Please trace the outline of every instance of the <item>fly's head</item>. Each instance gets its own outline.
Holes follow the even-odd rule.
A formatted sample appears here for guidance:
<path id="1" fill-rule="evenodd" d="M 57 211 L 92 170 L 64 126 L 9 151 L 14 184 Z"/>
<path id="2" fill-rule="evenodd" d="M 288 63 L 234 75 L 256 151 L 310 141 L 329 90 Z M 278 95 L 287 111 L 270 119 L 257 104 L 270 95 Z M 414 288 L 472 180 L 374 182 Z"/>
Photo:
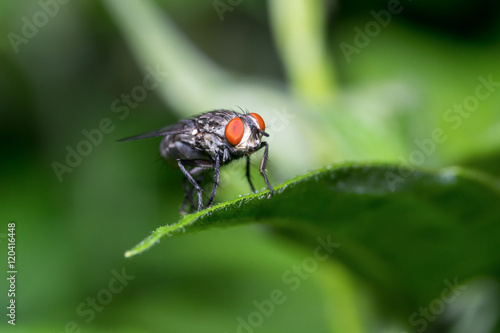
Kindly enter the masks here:
<path id="1" fill-rule="evenodd" d="M 251 113 L 247 114 L 242 114 L 229 121 L 225 128 L 225 137 L 228 143 L 232 146 L 232 150 L 239 154 L 244 154 L 252 152 L 260 147 L 262 136 L 270 136 L 265 131 L 265 123 L 261 116 L 255 113 Z"/>

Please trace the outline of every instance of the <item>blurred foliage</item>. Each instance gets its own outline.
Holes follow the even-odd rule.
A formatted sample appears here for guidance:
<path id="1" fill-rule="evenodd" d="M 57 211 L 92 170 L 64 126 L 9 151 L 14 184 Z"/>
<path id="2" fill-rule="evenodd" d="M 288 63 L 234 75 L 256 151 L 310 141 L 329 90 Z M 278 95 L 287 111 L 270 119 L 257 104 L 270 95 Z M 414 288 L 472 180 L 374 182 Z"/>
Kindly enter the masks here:
<path id="1" fill-rule="evenodd" d="M 392 1 L 233 1 L 72 1 L 60 5 L 58 0 L 0 2 L 0 89 L 2 93 L 0 119 L 1 158 L 0 171 L 0 215 L 5 235 L 8 221 L 17 221 L 18 291 L 18 332 L 70 332 L 74 321 L 83 332 L 236 332 L 239 318 L 247 318 L 277 288 L 283 287 L 282 275 L 311 255 L 313 247 L 289 240 L 292 236 L 249 225 L 175 238 L 133 260 L 123 259 L 123 251 L 157 226 L 176 220 L 183 195 L 180 171 L 157 162 L 157 139 L 118 145 L 116 139 L 166 125 L 184 117 L 217 108 L 242 108 L 260 113 L 269 125 L 271 162 L 268 169 L 274 185 L 304 172 L 342 161 L 397 163 L 407 168 L 441 168 L 458 164 L 499 177 L 500 127 L 500 94 L 495 83 L 480 91 L 491 93 L 461 115 L 453 107 L 471 102 L 484 80 L 500 81 L 499 4 L 489 0 L 400 1 L 401 11 L 390 16 L 390 22 L 357 44 L 369 23 L 375 21 Z M 330 332 L 339 330 L 334 315 L 343 316 L 352 331 L 375 332 L 415 331 L 419 327 L 376 305 L 381 291 L 372 289 L 365 275 L 331 260 L 309 278 L 262 322 L 255 332 Z M 456 279 L 469 288 L 437 318 L 426 321 L 426 332 L 498 332 L 498 282 L 487 277 L 499 273 L 495 248 L 486 249 L 496 234 L 486 231 L 477 233 L 466 242 L 461 224 L 447 227 L 445 236 L 456 241 L 450 249 L 443 243 L 440 257 L 435 257 L 435 246 L 444 235 L 430 226 L 409 240 L 422 240 L 418 247 L 398 249 L 397 258 L 428 258 L 437 266 L 450 260 L 477 267 L 477 278 L 450 272 L 449 281 Z M 459 223 L 452 213 L 483 205 L 490 210 L 470 209 L 468 222 L 481 230 L 480 215 L 491 210 L 490 219 L 499 215 L 487 191 L 477 193 L 477 199 L 457 191 L 450 196 L 466 200 L 441 199 L 453 211 L 443 215 L 442 223 Z M 135 278 L 91 319 L 77 310 L 91 308 L 87 299 L 99 297 L 122 267 Z M 248 192 L 241 162 L 224 167 L 217 201 L 222 202 Z M 373 215 L 387 227 L 371 229 L 369 236 L 382 241 L 397 231 L 406 217 L 424 226 L 432 210 L 426 207 L 387 219 Z M 96 136 L 86 155 L 59 180 L 53 168 L 54 161 L 66 165 L 69 151 L 83 147 L 87 133 L 96 133 L 105 117 L 112 123 L 108 131 Z M 160 85 L 129 105 L 123 96 L 137 95 L 148 74 L 157 71 Z M 414 282 L 424 289 L 427 270 L 416 263 L 407 266 Z M 429 294 L 441 286 L 441 279 L 429 281 Z M 359 50 L 347 58 L 343 42 Z M 374 261 L 359 266 L 369 269 L 384 270 Z M 418 308 L 401 310 L 400 317 L 409 318 Z M 428 293 L 414 303 L 427 308 Z M 492 270 L 481 270 L 481 253 Z M 475 193 L 476 185 L 463 185 L 464 192 Z M 341 220 L 355 225 L 358 221 L 346 214 Z M 217 2 L 231 6 L 221 15 Z M 12 42 L 13 33 L 24 40 L 18 44 Z M 430 142 L 438 129 L 442 140 Z M 396 199 L 393 212 L 404 210 Z M 401 277 L 409 289 L 416 285 Z M 361 206 L 358 213 L 373 212 Z M 383 206 L 376 201 L 371 209 Z M 0 288 L 7 291 L 5 279 Z"/>

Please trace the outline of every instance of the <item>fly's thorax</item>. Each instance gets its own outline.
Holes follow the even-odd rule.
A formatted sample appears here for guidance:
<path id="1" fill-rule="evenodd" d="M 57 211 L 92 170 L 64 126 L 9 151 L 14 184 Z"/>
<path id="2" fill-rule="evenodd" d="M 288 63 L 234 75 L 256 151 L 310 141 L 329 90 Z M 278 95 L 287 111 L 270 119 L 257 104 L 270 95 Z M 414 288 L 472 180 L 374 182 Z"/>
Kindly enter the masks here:
<path id="1" fill-rule="evenodd" d="M 207 132 L 203 133 L 200 137 L 199 143 L 202 148 L 210 155 L 212 159 L 215 159 L 215 156 L 221 152 L 227 145 L 216 131 L 214 132 Z"/>

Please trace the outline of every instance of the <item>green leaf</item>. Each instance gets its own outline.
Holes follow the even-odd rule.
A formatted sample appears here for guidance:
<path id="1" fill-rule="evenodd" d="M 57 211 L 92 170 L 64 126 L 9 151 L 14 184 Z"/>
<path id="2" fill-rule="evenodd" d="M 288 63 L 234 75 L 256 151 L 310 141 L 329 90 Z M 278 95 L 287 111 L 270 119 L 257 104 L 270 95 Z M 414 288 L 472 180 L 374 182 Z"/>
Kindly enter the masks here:
<path id="1" fill-rule="evenodd" d="M 125 254 L 127 258 L 145 251 L 164 237 L 199 231 L 215 227 L 226 227 L 249 223 L 264 223 L 273 226 L 275 230 L 298 242 L 315 246 L 318 237 L 341 244 L 333 256 L 376 288 L 376 292 L 397 309 L 410 313 L 429 302 L 447 287 L 445 281 L 460 283 L 480 274 L 499 275 L 500 258 L 491 254 L 500 252 L 500 243 L 497 238 L 500 233 L 500 211 L 497 206 L 500 201 L 500 188 L 499 181 L 482 174 L 459 168 L 448 168 L 436 172 L 404 169 L 398 166 L 345 165 L 333 168 L 329 167 L 292 179 L 277 187 L 275 196 L 268 201 L 267 191 L 242 197 L 184 217 L 177 224 L 160 227 L 142 242 Z"/>
<path id="2" fill-rule="evenodd" d="M 460 165 L 468 168 L 469 169 L 479 170 L 480 171 L 488 174 L 494 177 L 500 177 L 500 151 L 495 151 L 488 154 L 479 155 L 461 162 Z"/>

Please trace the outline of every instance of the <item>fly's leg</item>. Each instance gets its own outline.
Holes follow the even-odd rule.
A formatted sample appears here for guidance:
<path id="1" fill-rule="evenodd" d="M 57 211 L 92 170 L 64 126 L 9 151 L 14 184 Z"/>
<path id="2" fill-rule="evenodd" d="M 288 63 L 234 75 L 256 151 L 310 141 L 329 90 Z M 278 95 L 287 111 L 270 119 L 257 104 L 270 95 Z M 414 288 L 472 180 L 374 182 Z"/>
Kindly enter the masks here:
<path id="1" fill-rule="evenodd" d="M 246 176 L 249 184 L 251 188 L 251 190 L 254 194 L 256 192 L 251 180 L 250 175 L 250 156 L 247 156 L 246 171 Z"/>
<path id="2" fill-rule="evenodd" d="M 213 162 L 204 160 L 182 160 L 178 159 L 178 165 L 181 170 L 188 181 L 192 184 L 194 188 L 197 192 L 198 198 L 198 211 L 200 211 L 204 208 L 203 203 L 202 192 L 203 190 L 198 184 L 193 177 L 191 173 L 195 173 L 194 170 L 201 170 L 206 168 L 210 168 L 214 167 Z M 190 173 L 185 167 L 187 165 L 194 166 Z"/>
<path id="3" fill-rule="evenodd" d="M 195 211 L 194 192 L 194 188 L 189 182 L 187 178 L 185 178 L 184 183 L 185 194 L 185 198 L 181 206 L 180 215 L 185 215 L 189 212 L 185 209 L 188 204 L 190 205 L 189 213 L 193 213 Z M 200 173 L 196 179 L 197 184 L 201 184 L 203 181 L 204 175 L 203 171 L 202 173 Z M 194 170 L 189 171 L 192 176 L 194 176 L 194 171 L 197 169 L 192 169 Z"/>
<path id="4" fill-rule="evenodd" d="M 216 155 L 216 158 L 214 168 L 214 183 L 211 194 L 210 198 L 207 204 L 207 208 L 209 208 L 212 204 L 214 200 L 216 193 L 217 187 L 219 182 L 220 168 L 220 159 L 219 155 Z"/>
<path id="5" fill-rule="evenodd" d="M 268 199 L 270 199 L 274 194 L 274 190 L 270 183 L 269 182 L 267 177 L 266 170 L 265 170 L 268 158 L 268 143 L 266 142 L 262 142 L 262 146 L 260 147 L 265 147 L 264 153 L 262 159 L 260 167 L 260 173 L 261 173 L 268 188 L 270 192 L 269 196 L 268 194 Z"/>
<path id="6" fill-rule="evenodd" d="M 184 179 L 184 184 L 183 184 L 185 192 L 185 197 L 183 202 L 181 206 L 180 213 L 182 215 L 186 215 L 187 213 L 186 209 L 185 209 L 188 202 L 191 206 L 190 210 L 192 210 L 194 206 L 193 195 L 193 193 L 194 187 L 189 186 L 189 184 L 187 178 Z"/>
<path id="7" fill-rule="evenodd" d="M 204 172 L 201 172 L 196 179 L 196 181 L 198 184 L 202 184 L 204 177 Z M 195 204 L 193 195 L 191 195 L 191 203 L 192 201 L 190 213 L 194 213 L 195 211 Z"/>

